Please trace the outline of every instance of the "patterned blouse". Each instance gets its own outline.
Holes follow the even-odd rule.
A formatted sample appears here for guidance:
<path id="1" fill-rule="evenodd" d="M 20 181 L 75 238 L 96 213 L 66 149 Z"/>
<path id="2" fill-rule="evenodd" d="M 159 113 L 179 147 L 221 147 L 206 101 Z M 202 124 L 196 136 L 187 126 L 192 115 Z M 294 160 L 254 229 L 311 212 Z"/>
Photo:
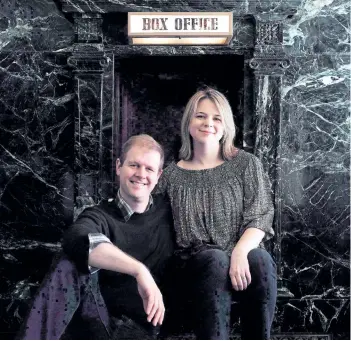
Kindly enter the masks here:
<path id="1" fill-rule="evenodd" d="M 165 169 L 154 192 L 167 192 L 170 198 L 173 212 L 177 243 L 179 247 L 186 248 L 201 244 L 215 244 L 230 254 L 239 239 L 245 230 L 250 227 L 261 229 L 266 233 L 263 242 L 274 235 L 272 224 L 274 213 L 268 177 L 264 172 L 261 163 L 257 157 L 240 149 L 233 159 L 211 169 L 195 170 L 189 170 L 179 167 L 174 161 Z"/>

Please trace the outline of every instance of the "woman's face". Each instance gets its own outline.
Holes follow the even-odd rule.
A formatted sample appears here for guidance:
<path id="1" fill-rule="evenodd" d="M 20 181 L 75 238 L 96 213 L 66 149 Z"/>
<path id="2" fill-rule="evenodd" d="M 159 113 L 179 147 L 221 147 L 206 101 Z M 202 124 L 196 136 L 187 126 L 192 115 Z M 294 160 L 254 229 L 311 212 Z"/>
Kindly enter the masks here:
<path id="1" fill-rule="evenodd" d="M 197 109 L 193 115 L 190 120 L 189 127 L 189 132 L 194 142 L 204 144 L 214 144 L 218 145 L 220 140 L 224 134 L 224 130 L 223 117 L 219 112 L 214 102 L 209 99 L 202 99 L 198 104 Z"/>

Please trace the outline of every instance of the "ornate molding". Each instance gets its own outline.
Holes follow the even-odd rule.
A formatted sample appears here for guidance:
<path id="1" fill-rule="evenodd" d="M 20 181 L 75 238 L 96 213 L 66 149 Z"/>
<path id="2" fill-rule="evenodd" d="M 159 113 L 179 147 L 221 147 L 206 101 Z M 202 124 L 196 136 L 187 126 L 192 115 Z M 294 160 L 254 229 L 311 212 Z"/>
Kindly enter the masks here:
<path id="1" fill-rule="evenodd" d="M 265 0 L 221 0 L 219 6 L 218 1 L 196 0 L 191 0 L 184 2 L 169 0 L 147 0 L 129 1 L 103 0 L 56 0 L 61 4 L 63 12 L 70 13 L 86 13 L 90 12 L 103 13 L 120 12 L 141 11 L 149 11 L 178 12 L 183 10 L 188 11 L 217 11 L 220 5 L 224 9 L 242 15 L 260 13 L 274 15 L 285 16 L 293 10 L 296 10 L 301 4 L 301 0 L 281 0 L 277 1 Z"/>
<path id="2" fill-rule="evenodd" d="M 276 76 L 283 75 L 285 71 L 290 65 L 290 61 L 283 50 L 283 24 L 281 20 L 272 20 L 271 16 L 259 15 L 256 18 L 256 34 L 254 56 L 249 62 L 249 66 L 255 71 L 255 74 L 260 74 Z"/>
<path id="3" fill-rule="evenodd" d="M 280 22 L 262 22 L 258 21 L 257 23 L 256 32 L 257 32 L 256 37 L 256 44 L 261 45 L 278 45 L 282 44 L 283 38 L 283 32 L 282 23 Z"/>
<path id="4" fill-rule="evenodd" d="M 76 38 L 76 43 L 101 43 L 103 40 L 102 23 L 103 19 L 101 14 L 95 13 L 90 13 L 88 14 L 75 14 L 74 19 Z"/>
<path id="5" fill-rule="evenodd" d="M 285 70 L 290 66 L 290 62 L 289 59 L 285 58 L 275 58 L 271 56 L 265 56 L 263 57 L 256 57 L 252 58 L 249 62 L 249 66 L 254 70 L 256 74 L 266 74 L 274 76 L 275 75 L 279 76 L 284 74 Z"/>
<path id="6" fill-rule="evenodd" d="M 105 54 L 103 50 L 103 46 L 99 44 L 94 45 L 90 44 L 85 45 L 83 44 L 77 44 L 74 48 L 73 54 L 68 58 L 67 63 L 70 66 L 74 68 L 75 72 L 80 73 L 92 74 L 99 73 L 103 73 L 108 65 L 110 60 Z"/>
<path id="7" fill-rule="evenodd" d="M 103 19 L 101 14 L 97 13 L 74 13 L 74 19 L 76 38 L 76 43 L 73 48 L 72 56 L 69 57 L 67 62 L 69 66 L 73 67 L 76 73 L 87 73 L 91 74 L 98 73 L 103 73 L 109 62 L 109 61 L 104 52 L 102 25 Z"/>

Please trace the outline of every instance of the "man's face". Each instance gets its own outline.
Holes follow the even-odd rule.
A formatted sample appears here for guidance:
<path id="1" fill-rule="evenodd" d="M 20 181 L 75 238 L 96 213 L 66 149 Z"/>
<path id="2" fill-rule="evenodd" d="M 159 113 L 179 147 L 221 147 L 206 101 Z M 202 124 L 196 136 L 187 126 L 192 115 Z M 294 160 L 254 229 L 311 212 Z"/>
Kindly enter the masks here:
<path id="1" fill-rule="evenodd" d="M 157 151 L 135 145 L 127 153 L 123 166 L 118 158 L 116 165 L 116 172 L 120 179 L 120 192 L 123 199 L 131 206 L 136 203 L 141 204 L 148 203 L 150 194 L 157 183 L 162 171 L 159 169 L 160 165 L 160 155 Z"/>

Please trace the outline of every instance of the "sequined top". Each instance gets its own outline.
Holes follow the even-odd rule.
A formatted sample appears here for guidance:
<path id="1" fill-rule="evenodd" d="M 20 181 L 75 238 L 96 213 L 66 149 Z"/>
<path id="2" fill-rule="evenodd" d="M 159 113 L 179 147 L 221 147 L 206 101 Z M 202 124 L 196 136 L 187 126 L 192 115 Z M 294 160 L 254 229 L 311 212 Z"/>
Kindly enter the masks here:
<path id="1" fill-rule="evenodd" d="M 273 236 L 272 224 L 274 212 L 272 202 L 268 177 L 264 172 L 261 163 L 257 157 L 240 149 L 233 159 L 211 169 L 195 170 L 189 170 L 179 167 L 174 161 L 165 169 L 154 192 L 167 192 L 170 198 L 173 212 L 177 245 L 186 248 L 201 243 L 215 244 L 219 246 L 230 254 L 240 237 L 247 228 L 252 227 L 260 229 L 266 233 L 263 242 Z"/>

